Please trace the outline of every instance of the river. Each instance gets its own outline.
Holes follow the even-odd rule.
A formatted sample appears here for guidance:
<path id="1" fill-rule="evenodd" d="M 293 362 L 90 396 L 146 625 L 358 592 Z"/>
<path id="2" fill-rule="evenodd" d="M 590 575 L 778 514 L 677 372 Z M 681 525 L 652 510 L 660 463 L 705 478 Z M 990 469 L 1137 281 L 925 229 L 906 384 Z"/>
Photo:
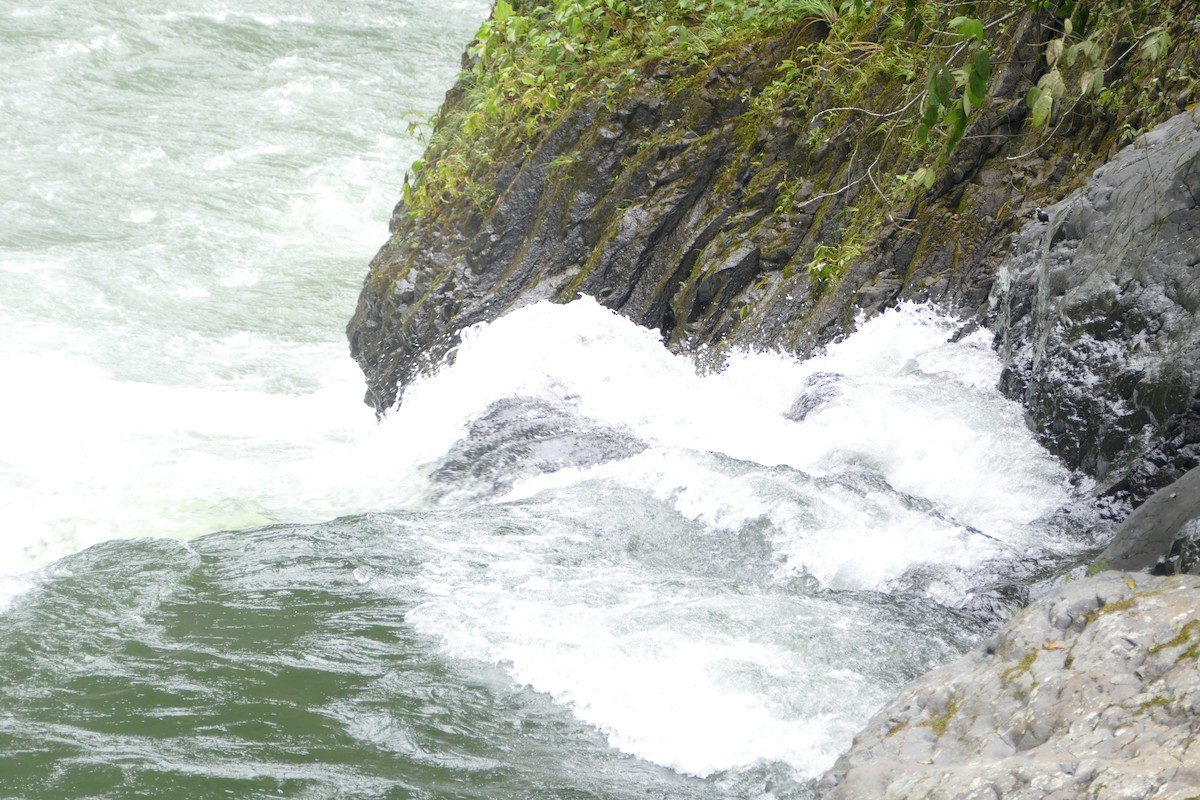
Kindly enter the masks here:
<path id="1" fill-rule="evenodd" d="M 930 306 L 906 306 L 864 323 L 858 332 L 806 363 L 778 354 L 730 354 L 719 371 L 666 350 L 657 337 L 584 298 L 566 306 L 532 305 L 468 332 L 455 361 L 407 389 L 404 406 L 376 422 L 342 333 L 423 128 L 456 74 L 463 47 L 489 9 L 481 0 L 336 3 L 196 0 L 169 3 L 0 0 L 0 140 L 6 146 L 0 188 L 0 798 L 803 798 L 870 715 L 909 679 L 965 650 L 998 621 L 1013 580 L 1025 581 L 1083 547 L 1053 517 L 1080 495 L 1079 481 L 1035 445 L 1017 408 L 994 391 L 1000 368 L 984 331 L 949 341 L 959 324 Z"/>

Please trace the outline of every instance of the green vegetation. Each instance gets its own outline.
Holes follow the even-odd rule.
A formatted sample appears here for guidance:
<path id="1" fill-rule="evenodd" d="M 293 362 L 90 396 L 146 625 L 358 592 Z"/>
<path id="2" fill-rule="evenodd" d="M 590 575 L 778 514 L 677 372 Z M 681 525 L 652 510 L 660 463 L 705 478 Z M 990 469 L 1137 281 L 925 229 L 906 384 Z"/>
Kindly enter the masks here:
<path id="1" fill-rule="evenodd" d="M 1149 655 L 1153 655 L 1164 649 L 1178 647 L 1189 642 L 1193 634 L 1197 634 L 1198 641 L 1200 638 L 1200 619 L 1192 619 L 1180 629 L 1177 635 L 1170 640 L 1153 646 L 1148 651 Z M 1188 650 L 1181 654 L 1179 658 L 1197 657 L 1197 645 L 1193 644 Z"/>
<path id="2" fill-rule="evenodd" d="M 865 236 L 859 231 L 842 239 L 838 245 L 834 246 L 819 244 L 814 248 L 813 257 L 807 266 L 807 270 L 812 283 L 814 293 L 819 294 L 837 283 L 844 275 L 849 266 L 861 257 Z"/>
<path id="3" fill-rule="evenodd" d="M 1140 704 L 1139 710 L 1144 711 L 1157 707 L 1170 707 L 1170 701 L 1168 698 L 1161 696 L 1155 696 L 1155 697 Z"/>
<path id="4" fill-rule="evenodd" d="M 580 99 L 601 96 L 608 101 L 643 80 L 646 65 L 669 59 L 682 75 L 720 49 L 728 50 L 759 35 L 804 21 L 837 19 L 839 13 L 828 0 L 556 0 L 540 4 L 496 0 L 491 17 L 483 24 L 467 52 L 469 67 L 459 79 L 465 100 L 449 111 L 449 117 L 436 119 L 427 158 L 415 164 L 416 182 L 406 185 L 405 196 L 413 213 L 425 214 L 453 206 L 465 194 L 484 212 L 495 192 L 485 185 L 498 160 L 530 148 L 547 126 Z"/>
<path id="5" fill-rule="evenodd" d="M 696 90 L 718 70 L 754 62 L 765 79 L 742 84 L 734 135 L 776 214 L 813 213 L 822 233 L 807 245 L 807 275 L 814 299 L 829 293 L 868 252 L 885 216 L 961 179 L 950 170 L 963 147 L 985 150 L 1000 115 L 988 116 L 997 86 L 1015 69 L 1036 79 L 1024 106 L 1027 154 L 1049 146 L 1089 114 L 1120 115 L 1122 140 L 1140 133 L 1197 93 L 1200 31 L 1168 2 L 1099 0 L 983 0 L 974 3 L 939 0 L 499 0 L 469 47 L 464 72 L 429 134 L 427 152 L 403 190 L 410 215 L 419 218 L 487 218 L 497 206 L 507 180 L 554 126 L 584 102 L 619 111 L 644 93 Z M 763 161 L 762 145 L 785 123 L 800 134 L 787 161 Z M 557 180 L 569 180 L 578 160 L 572 154 L 549 161 Z M 1074 154 L 1073 168 L 1082 170 L 1104 156 L 1090 150 Z M 791 44 L 767 57 L 761 44 L 774 36 Z M 1039 62 L 1025 66 L 1021 46 L 1037 44 Z M 744 296 L 731 309 L 738 321 L 752 316 Z M 836 225 L 830 225 L 820 204 L 835 197 Z M 680 136 L 683 128 L 668 130 L 673 119 L 652 136 Z M 915 221 L 888 218 L 901 226 Z"/>

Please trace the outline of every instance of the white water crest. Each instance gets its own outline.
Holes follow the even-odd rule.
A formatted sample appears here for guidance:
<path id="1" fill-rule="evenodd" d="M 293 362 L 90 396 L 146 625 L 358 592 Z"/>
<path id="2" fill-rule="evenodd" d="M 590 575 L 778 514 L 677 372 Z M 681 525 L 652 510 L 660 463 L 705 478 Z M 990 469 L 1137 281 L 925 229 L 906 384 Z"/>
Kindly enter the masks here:
<path id="1" fill-rule="evenodd" d="M 935 604 L 963 608 L 999 562 L 1075 548 L 1032 523 L 1070 500 L 1070 476 L 1038 447 L 1022 424 L 1020 409 L 995 392 L 998 364 L 985 333 L 947 342 L 958 323 L 927 306 L 910 305 L 881 315 L 823 355 L 802 363 L 778 354 L 735 354 L 719 373 L 698 373 L 691 359 L 669 353 L 656 336 L 584 298 L 566 306 L 535 304 L 467 332 L 454 364 L 411 387 L 387 432 L 413 461 L 431 461 L 433 481 L 449 473 L 455 482 L 420 521 L 399 523 L 436 552 L 420 573 L 419 591 L 428 596 L 407 619 L 441 640 L 451 655 L 503 664 L 517 682 L 548 693 L 609 735 L 612 746 L 686 773 L 705 777 L 776 761 L 790 764 L 801 779 L 818 776 L 901 678 L 946 658 L 972 634 L 970 626 Z M 503 426 L 524 417 L 505 410 L 481 435 L 478 424 L 508 401 L 568 418 L 592 439 L 555 446 L 556 433 L 535 432 L 494 462 L 518 477 L 499 481 L 484 469 L 466 481 L 467 457 L 486 461 L 489 446 L 507 447 Z M 912 597 L 922 612 L 877 605 L 878 594 Z M 927 625 L 922 643 L 893 649 L 894 642 L 913 638 L 913 626 Z M 481 437 L 484 446 L 455 453 L 455 440 Z M 603 451 L 599 459 L 578 458 L 590 446 Z M 435 524 L 437 507 L 459 510 Z M 483 525 L 472 514 L 504 520 Z"/>
<path id="2" fill-rule="evenodd" d="M 373 414 L 361 404 L 362 376 L 349 358 L 343 332 L 370 256 L 386 236 L 386 223 L 407 167 L 421 151 L 408 126 L 434 111 L 458 68 L 462 49 L 490 7 L 486 0 L 339 4 L 266 0 L 237 4 L 190 1 L 172 4 L 12 1 L 0 8 L 0 140 L 5 142 L 5 169 L 0 172 L 0 447 L 0 571 L 13 576 L 105 539 L 150 535 L 188 537 L 224 528 L 325 519 L 386 504 L 382 475 L 371 481 L 347 466 L 355 440 L 375 433 Z"/>

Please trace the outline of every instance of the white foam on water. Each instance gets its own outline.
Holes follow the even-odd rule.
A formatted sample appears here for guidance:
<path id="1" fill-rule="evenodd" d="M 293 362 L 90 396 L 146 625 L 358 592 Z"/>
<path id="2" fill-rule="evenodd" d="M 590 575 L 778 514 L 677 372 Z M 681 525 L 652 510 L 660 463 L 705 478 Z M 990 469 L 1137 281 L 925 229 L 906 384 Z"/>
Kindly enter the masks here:
<path id="1" fill-rule="evenodd" d="M 362 471 L 346 467 L 354 462 L 352 442 L 374 435 L 374 423 L 365 407 L 359 416 L 345 413 L 357 400 L 359 380 L 341 352 L 314 347 L 308 355 L 313 391 L 286 394 L 255 385 L 266 378 L 251 372 L 241 388 L 236 372 L 226 386 L 173 386 L 116 379 L 78 355 L 43 352 L 0 355 L 0 369 L 8 378 L 39 387 L 38 393 L 8 393 L 0 403 L 0 437 L 6 444 L 0 463 L 0 512 L 13 535 L 4 536 L 2 557 L 6 570 L 37 568 L 73 551 L 107 539 L 137 536 L 192 536 L 224 528 L 240 528 L 280 521 L 317 521 L 360 509 L 359 499 L 374 507 L 381 501 L 369 494 L 385 489 L 379 479 L 365 496 L 353 494 Z M 266 342 L 250 358 L 273 360 Z"/>
<path id="2" fill-rule="evenodd" d="M 800 777 L 814 777 L 832 761 L 855 721 L 881 701 L 879 690 L 865 685 L 856 669 L 829 669 L 828 642 L 812 642 L 812 632 L 828 629 L 830 617 L 849 609 L 822 606 L 803 597 L 751 597 L 714 592 L 712 586 L 638 571 L 606 560 L 572 560 L 569 567 L 546 557 L 575 552 L 577 544 L 551 527 L 539 532 L 441 543 L 446 558 L 431 562 L 423 576 L 429 599 L 407 616 L 420 629 L 441 637 L 450 655 L 505 664 L 516 681 L 547 693 L 608 735 L 611 746 L 689 775 L 704 776 L 777 760 L 792 765 Z"/>
<path id="3" fill-rule="evenodd" d="M 231 22 L 240 23 L 248 21 L 267 27 L 274 27 L 284 24 L 311 25 L 316 21 L 309 15 L 276 15 L 224 8 L 217 10 L 198 12 L 167 12 L 161 15 L 162 19 L 171 22 L 193 20 L 205 20 L 223 24 Z"/>
<path id="4" fill-rule="evenodd" d="M 736 355 L 719 374 L 698 375 L 689 359 L 669 354 L 653 331 L 637 328 L 587 298 L 565 306 L 538 303 L 466 333 L 453 367 L 409 390 L 402 413 L 423 419 L 444 418 L 445 432 L 431 440 L 427 459 L 444 452 L 446 438 L 501 397 L 535 397 L 570 405 L 597 423 L 626 429 L 661 451 L 716 453 L 759 465 L 792 467 L 813 476 L 833 476 L 862 464 L 881 473 L 893 489 L 927 499 L 941 508 L 947 518 L 1018 545 L 1021 527 L 1064 502 L 1068 474 L 1038 446 L 1023 424 L 1019 406 L 1003 399 L 994 388 L 1000 366 L 982 334 L 949 344 L 957 323 L 924 306 L 907 306 L 866 322 L 856 334 L 805 363 L 777 354 Z M 828 377 L 836 396 L 796 422 L 784 415 L 814 376 Z M 658 477 L 642 474 L 636 480 L 660 484 L 661 492 L 683 492 L 697 481 L 693 474 L 672 477 L 664 465 Z M 720 491 L 691 491 L 715 506 L 694 515 L 720 516 Z"/>
<path id="5" fill-rule="evenodd" d="M 425 597 L 410 619 L 456 656 L 503 664 L 516 681 L 552 695 L 621 749 L 689 774 L 708 775 L 781 760 L 806 777 L 823 770 L 879 701 L 895 654 L 880 644 L 904 634 L 895 622 L 837 592 L 809 594 L 731 585 L 671 556 L 674 542 L 698 560 L 769 552 L 760 582 L 774 588 L 801 577 L 835 589 L 880 588 L 914 563 L 971 564 L 1028 541 L 1024 523 L 1062 499 L 1064 475 L 1033 446 L 1013 407 L 994 395 L 995 362 L 981 337 L 945 344 L 955 323 L 918 307 L 884 315 L 809 363 L 771 354 L 733 355 L 723 372 L 698 376 L 690 360 L 670 354 L 656 336 L 586 300 L 566 306 L 534 305 L 466 333 L 455 364 L 407 389 L 405 405 L 379 426 L 361 402 L 362 382 L 340 332 L 370 254 L 381 240 L 405 163 L 418 152 L 398 121 L 416 105 L 434 110 L 487 3 L 449 5 L 469 21 L 456 41 L 429 36 L 383 49 L 339 60 L 247 48 L 228 58 L 229 35 L 262 26 L 276 43 L 299 26 L 298 49 L 326 10 L 290 9 L 115 12 L 102 28 L 62 18 L 6 55 L 0 133 L 13 140 L 0 227 L 0 520 L 0 608 L 36 582 L 35 569 L 105 538 L 193 535 L 278 521 L 313 521 L 372 510 L 409 509 L 445 523 L 419 535 L 434 555 L 416 580 Z M 478 508 L 428 509 L 424 475 L 495 401 L 513 397 L 539 398 L 646 443 L 646 451 L 620 461 L 523 479 L 504 498 L 477 501 Z M 832 373 L 838 397 L 795 422 L 786 413 L 817 373 Z M 470 525 L 473 512 L 511 516 L 512 530 Z M 666 548 L 656 567 L 628 555 L 640 546 Z M 852 473 L 872 469 L 887 485 L 863 489 Z M 436 52 L 447 64 L 426 73 L 411 64 Z M 409 24 L 397 14 L 369 24 L 392 32 Z M 910 509 L 900 492 L 916 497 L 939 513 Z M 402 82 L 413 96 L 400 103 L 389 92 Z M 39 20 L 32 8 L 12 10 L 12 19 Z M 622 519 L 627 498 L 636 499 L 636 514 Z"/>
<path id="6" fill-rule="evenodd" d="M 912 635 L 841 601 L 716 586 L 687 572 L 645 572 L 625 559 L 628 546 L 600 556 L 577 553 L 593 537 L 684 537 L 687 562 L 763 537 L 774 556 L 761 579 L 782 587 L 798 576 L 831 590 L 882 590 L 910 569 L 932 565 L 946 575 L 927 590 L 938 601 L 960 600 L 972 590 L 965 570 L 1042 545 L 1026 524 L 1070 499 L 1066 472 L 1037 447 L 1016 408 L 993 389 L 999 366 L 983 335 L 947 342 L 959 324 L 926 306 L 905 306 L 862 324 L 859 331 L 806 363 L 776 354 L 735 355 L 721 373 L 698 375 L 690 359 L 668 353 L 656 335 L 585 299 L 564 306 L 537 303 L 467 332 L 453 364 L 408 388 L 404 406 L 385 423 L 385 435 L 404 443 L 405 458 L 435 461 L 498 399 L 528 398 L 570 409 L 598 425 L 626 431 L 648 445 L 642 453 L 615 461 L 524 478 L 499 501 L 507 513 L 535 518 L 473 533 L 466 523 L 432 543 L 444 553 L 428 565 L 420 583 L 429 599 L 408 616 L 419 629 L 439 637 L 451 655 L 504 664 L 516 681 L 548 693 L 608 735 L 613 746 L 688 774 L 707 775 L 782 760 L 804 778 L 825 770 L 884 696 L 862 659 L 886 665 L 899 656 L 873 642 Z M 836 393 L 798 420 L 787 416 L 798 396 L 811 389 L 816 378 Z M 845 670 L 809 653 L 812 635 L 830 639 L 816 650 L 844 654 Z M 764 631 L 804 617 L 791 634 L 764 642 Z"/>

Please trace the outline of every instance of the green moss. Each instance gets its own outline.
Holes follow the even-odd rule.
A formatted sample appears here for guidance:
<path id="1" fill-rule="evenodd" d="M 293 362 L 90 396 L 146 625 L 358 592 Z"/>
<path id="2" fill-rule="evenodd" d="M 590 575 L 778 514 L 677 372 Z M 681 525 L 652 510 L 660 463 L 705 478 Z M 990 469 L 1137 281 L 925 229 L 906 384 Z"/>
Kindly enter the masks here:
<path id="1" fill-rule="evenodd" d="M 1036 650 L 1031 650 L 1015 665 L 1005 670 L 1001 674 L 1002 687 L 1006 688 L 1021 676 L 1025 674 L 1029 671 L 1040 653 Z"/>
<path id="2" fill-rule="evenodd" d="M 1166 707 L 1170 705 L 1170 702 L 1168 698 L 1160 696 L 1157 696 L 1140 704 L 1139 710 L 1144 711 L 1157 707 Z"/>
<path id="3" fill-rule="evenodd" d="M 952 718 L 958 713 L 958 701 L 952 697 L 948 701 L 944 712 L 922 724 L 925 727 L 930 727 L 938 738 L 944 735 Z"/>
<path id="4" fill-rule="evenodd" d="M 1133 607 L 1137 603 L 1140 593 L 1136 593 L 1121 600 L 1108 603 L 1096 611 L 1098 615 L 1121 612 Z"/>
<path id="5" fill-rule="evenodd" d="M 1200 619 L 1192 619 L 1182 627 L 1175 637 L 1168 641 L 1154 645 L 1148 651 L 1148 655 L 1154 655 L 1165 649 L 1181 646 L 1189 641 L 1193 633 L 1200 633 Z M 1194 645 L 1179 658 L 1190 657 L 1196 657 L 1196 646 Z"/>

